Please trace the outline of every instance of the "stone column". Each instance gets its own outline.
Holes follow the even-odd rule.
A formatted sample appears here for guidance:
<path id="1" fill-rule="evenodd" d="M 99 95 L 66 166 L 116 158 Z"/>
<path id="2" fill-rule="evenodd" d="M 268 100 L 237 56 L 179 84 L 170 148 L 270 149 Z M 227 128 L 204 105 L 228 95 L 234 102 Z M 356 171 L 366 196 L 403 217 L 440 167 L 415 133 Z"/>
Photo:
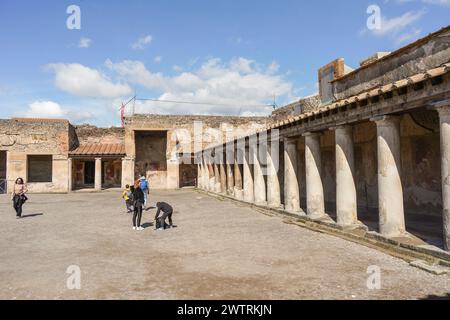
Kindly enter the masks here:
<path id="1" fill-rule="evenodd" d="M 402 183 L 400 174 L 401 170 L 400 128 L 400 117 L 396 116 L 381 116 L 372 120 L 377 124 L 378 172 L 377 176 L 378 180 L 379 214 L 379 229 L 380 233 L 386 236 L 397 236 L 405 233 L 405 224 Z"/>
<path id="2" fill-rule="evenodd" d="M 321 176 L 322 166 L 321 162 L 320 133 L 308 133 L 304 135 L 305 137 L 305 156 L 306 178 L 307 211 L 308 216 L 314 219 L 319 218 L 325 215 L 324 192 L 322 180 Z"/>
<path id="3" fill-rule="evenodd" d="M 220 179 L 220 192 L 225 194 L 227 191 L 227 178 L 226 167 L 223 160 L 222 161 L 219 165 Z"/>
<path id="4" fill-rule="evenodd" d="M 438 107 L 437 109 L 439 113 L 440 121 L 441 156 L 442 193 L 443 211 L 443 219 L 444 241 L 444 246 L 447 251 L 450 251 L 450 104 L 447 100 L 447 104 Z"/>
<path id="5" fill-rule="evenodd" d="M 266 190 L 266 185 L 260 160 L 258 154 L 258 150 L 262 146 L 254 146 L 256 147 L 250 148 L 253 161 L 254 185 L 254 202 L 258 205 L 267 205 Z"/>
<path id="6" fill-rule="evenodd" d="M 208 166 L 209 170 L 209 186 L 208 190 L 212 192 L 215 192 L 215 187 L 216 187 L 215 183 L 215 179 L 214 164 L 213 166 L 212 161 L 211 159 Z"/>
<path id="7" fill-rule="evenodd" d="M 227 176 L 227 194 L 231 196 L 235 195 L 234 194 L 234 165 L 227 162 L 226 166 Z"/>
<path id="8" fill-rule="evenodd" d="M 198 189 L 202 189 L 202 167 L 201 163 L 198 163 L 197 166 L 197 184 L 196 186 Z"/>
<path id="9" fill-rule="evenodd" d="M 121 180 L 122 188 L 124 189 L 127 184 L 129 185 L 133 185 L 135 176 L 134 174 L 135 168 L 135 159 L 130 157 L 126 157 L 122 159 L 122 176 Z"/>
<path id="10" fill-rule="evenodd" d="M 271 146 L 267 148 L 267 206 L 274 208 L 281 208 L 281 199 L 280 184 L 278 175 L 279 165 L 279 147 L 275 144 L 279 141 L 272 141 Z"/>
<path id="11" fill-rule="evenodd" d="M 357 223 L 357 198 L 356 187 L 354 177 L 354 156 L 353 133 L 353 128 L 349 125 L 344 126 L 340 126 L 335 129 L 336 159 L 336 203 L 337 223 L 342 226 L 348 226 Z"/>
<path id="12" fill-rule="evenodd" d="M 240 169 L 239 162 L 238 151 L 236 151 L 234 155 L 235 159 L 234 160 L 234 164 L 233 168 L 234 172 L 234 197 L 238 200 L 243 200 L 243 193 L 242 176 L 241 167 Z"/>
<path id="13" fill-rule="evenodd" d="M 209 186 L 209 171 L 207 162 L 205 158 L 203 156 L 203 184 L 203 190 L 207 190 Z"/>
<path id="14" fill-rule="evenodd" d="M 300 205 L 300 193 L 298 181 L 298 176 L 297 145 L 297 139 L 285 139 L 284 144 L 284 186 L 285 206 L 285 210 L 293 213 L 297 213 L 301 212 Z"/>
<path id="15" fill-rule="evenodd" d="M 244 195 L 244 201 L 249 202 L 254 202 L 254 185 L 250 164 L 250 158 L 252 155 L 250 149 L 245 152 L 245 154 L 243 158 L 243 171 L 244 179 L 243 183 Z"/>
<path id="16" fill-rule="evenodd" d="M 219 193 L 221 192 L 221 188 L 220 173 L 219 165 L 214 159 L 214 192 Z"/>
<path id="17" fill-rule="evenodd" d="M 94 186 L 95 184 L 95 190 L 100 191 L 102 190 L 102 159 L 100 158 L 95 158 L 95 181 Z"/>
<path id="18" fill-rule="evenodd" d="M 72 158 L 69 157 L 68 160 L 68 192 L 70 193 L 73 189 L 73 162 Z"/>

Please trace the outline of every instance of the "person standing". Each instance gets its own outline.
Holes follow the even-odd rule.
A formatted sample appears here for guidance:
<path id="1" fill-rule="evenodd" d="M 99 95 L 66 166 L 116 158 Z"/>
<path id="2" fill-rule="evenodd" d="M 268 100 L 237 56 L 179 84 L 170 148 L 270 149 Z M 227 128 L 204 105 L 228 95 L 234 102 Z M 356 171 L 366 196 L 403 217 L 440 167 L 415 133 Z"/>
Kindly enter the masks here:
<path id="1" fill-rule="evenodd" d="M 167 217 L 168 219 L 170 228 L 173 227 L 172 219 L 173 209 L 168 203 L 164 202 L 157 202 L 156 207 L 157 207 L 157 211 L 155 217 L 156 225 L 156 229 L 159 230 L 164 230 L 165 228 L 165 221 Z M 159 215 L 162 210 L 163 213 L 160 218 Z"/>
<path id="2" fill-rule="evenodd" d="M 149 191 L 149 185 L 148 181 L 144 175 L 141 175 L 140 180 L 139 178 L 140 182 L 139 185 L 144 195 L 144 209 L 148 208 L 147 207 Z"/>
<path id="3" fill-rule="evenodd" d="M 26 194 L 28 191 L 27 187 L 22 178 L 17 178 L 14 185 L 12 195 L 13 206 L 16 212 L 16 217 L 17 219 L 21 218 L 22 214 L 22 207 L 24 203 L 28 200 Z"/>
<path id="4" fill-rule="evenodd" d="M 141 226 L 142 213 L 143 209 L 144 201 L 144 194 L 140 187 L 136 187 L 134 191 L 132 196 L 133 200 L 133 206 L 134 210 L 133 217 L 133 230 L 137 230 L 140 231 L 144 229 Z"/>

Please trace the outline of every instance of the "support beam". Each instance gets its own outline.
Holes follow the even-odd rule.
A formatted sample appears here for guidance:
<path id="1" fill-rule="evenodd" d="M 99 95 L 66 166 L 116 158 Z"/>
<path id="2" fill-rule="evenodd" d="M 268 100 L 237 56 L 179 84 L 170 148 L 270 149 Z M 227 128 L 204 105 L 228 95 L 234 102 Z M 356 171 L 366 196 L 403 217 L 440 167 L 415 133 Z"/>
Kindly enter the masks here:
<path id="1" fill-rule="evenodd" d="M 267 206 L 274 208 L 281 208 L 281 199 L 280 184 L 278 175 L 278 171 L 280 167 L 279 162 L 279 140 L 275 141 L 271 141 L 270 145 L 267 149 Z"/>
<path id="2" fill-rule="evenodd" d="M 294 213 L 301 213 L 300 202 L 300 193 L 298 181 L 298 173 L 297 150 L 297 139 L 284 139 L 284 184 L 285 210 Z"/>
<path id="3" fill-rule="evenodd" d="M 349 226 L 357 223 L 357 197 L 355 181 L 353 131 L 353 127 L 349 125 L 335 127 L 336 161 L 336 203 L 337 223 L 342 226 Z"/>
<path id="4" fill-rule="evenodd" d="M 100 191 L 102 190 L 102 159 L 100 158 L 95 158 L 95 178 L 94 182 L 95 190 Z"/>
<path id="5" fill-rule="evenodd" d="M 254 185 L 250 164 L 250 157 L 253 157 L 252 153 L 249 148 L 248 151 L 247 149 L 243 158 L 243 168 L 244 180 L 243 184 L 244 190 L 244 201 L 249 202 L 254 202 Z"/>
<path id="6" fill-rule="evenodd" d="M 373 119 L 377 125 L 378 171 L 378 187 L 379 209 L 379 230 L 381 234 L 390 237 L 399 236 L 405 233 L 405 219 L 404 214 L 403 191 L 401 179 L 401 160 L 400 137 L 400 117 L 396 116 L 384 116 Z"/>
<path id="7" fill-rule="evenodd" d="M 320 139 L 321 133 L 308 133 L 304 135 L 305 137 L 305 156 L 306 178 L 307 209 L 307 215 L 314 219 L 320 218 L 325 215 L 324 192 L 323 184 L 321 175 L 322 169 L 321 156 Z"/>
<path id="8" fill-rule="evenodd" d="M 437 109 L 439 113 L 440 123 L 441 156 L 442 193 L 443 211 L 443 219 L 444 241 L 444 246 L 447 251 L 450 251 L 450 102 L 446 101 L 449 103 L 442 106 L 438 106 Z"/>

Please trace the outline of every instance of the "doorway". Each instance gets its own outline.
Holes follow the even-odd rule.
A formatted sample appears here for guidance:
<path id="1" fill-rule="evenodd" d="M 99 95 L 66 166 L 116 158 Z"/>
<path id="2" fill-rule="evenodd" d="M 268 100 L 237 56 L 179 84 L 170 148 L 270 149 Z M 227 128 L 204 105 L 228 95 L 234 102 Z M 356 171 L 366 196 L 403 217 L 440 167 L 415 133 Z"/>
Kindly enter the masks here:
<path id="1" fill-rule="evenodd" d="M 95 161 L 85 161 L 84 166 L 84 184 L 87 185 L 93 185 L 95 182 Z"/>

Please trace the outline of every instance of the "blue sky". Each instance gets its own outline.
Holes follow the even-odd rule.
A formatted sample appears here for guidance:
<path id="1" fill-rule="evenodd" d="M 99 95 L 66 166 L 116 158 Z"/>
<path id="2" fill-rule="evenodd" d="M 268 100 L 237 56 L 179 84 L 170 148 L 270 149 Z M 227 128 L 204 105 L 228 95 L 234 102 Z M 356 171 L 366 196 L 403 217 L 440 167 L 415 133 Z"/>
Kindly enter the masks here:
<path id="1" fill-rule="evenodd" d="M 136 109 L 141 112 L 194 114 L 266 115 L 271 111 L 270 105 L 275 95 L 278 106 L 317 92 L 317 69 L 338 57 L 344 58 L 348 66 L 357 67 L 362 59 L 378 51 L 391 51 L 450 24 L 450 0 L 388 0 L 374 1 L 356 0 L 334 1 L 317 0 L 313 1 L 201 0 L 130 1 L 81 0 L 77 1 L 45 0 L 38 1 L 2 0 L 0 4 L 0 41 L 3 45 L 0 54 L 0 117 L 26 116 L 39 117 L 65 117 L 76 123 L 90 123 L 102 126 L 118 125 L 120 121 L 118 110 L 122 101 L 126 101 L 136 93 L 138 97 L 218 104 L 212 105 L 142 102 L 136 103 Z M 78 5 L 81 11 L 81 30 L 70 30 L 66 27 L 67 9 L 71 5 Z M 372 31 L 367 28 L 367 8 L 374 3 L 381 9 L 381 29 Z"/>

